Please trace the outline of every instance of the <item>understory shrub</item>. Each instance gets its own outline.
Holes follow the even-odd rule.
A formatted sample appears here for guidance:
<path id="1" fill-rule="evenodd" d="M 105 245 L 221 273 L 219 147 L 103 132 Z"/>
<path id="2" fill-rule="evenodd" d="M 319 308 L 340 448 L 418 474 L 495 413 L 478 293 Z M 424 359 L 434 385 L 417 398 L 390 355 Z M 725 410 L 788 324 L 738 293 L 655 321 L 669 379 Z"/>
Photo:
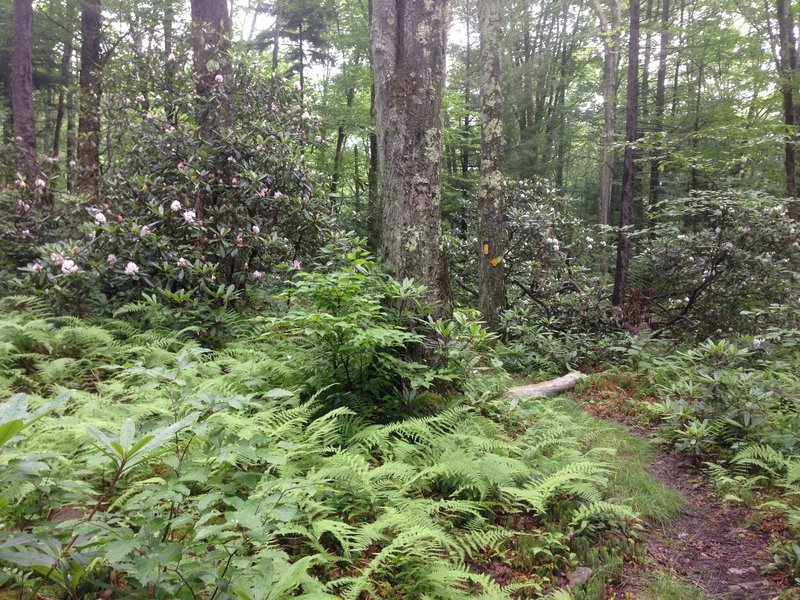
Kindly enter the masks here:
<path id="1" fill-rule="evenodd" d="M 129 86 L 114 87 L 116 93 L 103 96 L 103 109 L 114 116 L 113 136 L 119 150 L 105 167 L 97 198 L 88 198 L 66 191 L 67 181 L 75 181 L 77 165 L 69 165 L 41 189 L 5 190 L 2 208 L 10 213 L 2 222 L 2 239 L 15 241 L 2 260 L 4 268 L 18 269 L 16 280 L 6 282 L 13 288 L 45 298 L 55 311 L 79 315 L 112 310 L 144 298 L 179 328 L 200 324 L 209 338 L 221 337 L 231 308 L 254 302 L 256 289 L 279 291 L 288 275 L 308 265 L 331 229 L 324 198 L 318 194 L 303 156 L 317 144 L 319 121 L 301 107 L 300 93 L 282 78 L 263 78 L 253 60 L 231 58 L 230 75 L 214 84 L 215 106 L 231 118 L 221 120 L 213 137 L 196 121 L 195 83 L 190 61 L 174 64 L 174 85 L 154 75 L 152 93 L 146 96 Z"/>

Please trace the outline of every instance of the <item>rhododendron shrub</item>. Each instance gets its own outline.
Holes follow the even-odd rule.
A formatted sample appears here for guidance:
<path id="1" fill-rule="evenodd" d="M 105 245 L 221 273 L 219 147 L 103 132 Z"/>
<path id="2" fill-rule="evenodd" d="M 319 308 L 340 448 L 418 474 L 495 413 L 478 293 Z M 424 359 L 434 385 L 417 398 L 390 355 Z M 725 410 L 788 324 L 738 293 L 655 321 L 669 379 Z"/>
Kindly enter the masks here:
<path id="1" fill-rule="evenodd" d="M 753 333 L 762 325 L 741 312 L 774 304 L 800 306 L 800 225 L 789 218 L 787 200 L 755 192 L 708 191 L 695 193 L 689 197 L 664 201 L 651 210 L 651 227 L 639 233 L 635 244 L 638 250 L 632 261 L 634 301 L 647 308 L 649 325 L 652 330 L 665 329 L 671 333 L 682 331 L 704 336 L 730 332 Z"/>
<path id="2" fill-rule="evenodd" d="M 35 289 L 69 311 L 85 312 L 141 300 L 143 293 L 172 309 L 196 312 L 205 302 L 216 308 L 241 300 L 248 285 L 271 289 L 314 255 L 329 225 L 322 196 L 317 194 L 305 163 L 305 153 L 313 147 L 320 121 L 300 107 L 300 98 L 290 82 L 256 74 L 252 59 L 236 64 L 214 91 L 214 104 L 228 107 L 228 115 L 211 135 L 197 123 L 195 112 L 199 103 L 190 72 L 191 62 L 177 77 L 176 89 L 152 90 L 147 97 L 116 81 L 105 103 L 105 115 L 117 147 L 122 147 L 106 166 L 96 204 L 72 199 L 62 215 L 73 224 L 69 240 L 41 245 L 37 258 L 22 265 L 27 274 L 24 285 Z M 70 260 L 67 270 L 53 256 Z"/>

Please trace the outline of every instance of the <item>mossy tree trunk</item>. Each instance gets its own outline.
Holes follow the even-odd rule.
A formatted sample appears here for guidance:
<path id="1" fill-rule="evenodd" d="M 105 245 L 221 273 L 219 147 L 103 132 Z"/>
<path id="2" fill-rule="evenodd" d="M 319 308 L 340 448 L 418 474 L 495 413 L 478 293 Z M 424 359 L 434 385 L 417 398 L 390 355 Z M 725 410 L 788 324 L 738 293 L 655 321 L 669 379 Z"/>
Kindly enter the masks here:
<path id="1" fill-rule="evenodd" d="M 449 316 L 452 311 L 452 294 L 443 245 L 441 222 L 441 185 L 440 170 L 442 138 L 442 91 L 445 78 L 446 20 L 446 0 L 373 0 L 372 47 L 375 90 L 375 121 L 382 188 L 382 255 L 397 279 L 412 278 L 428 286 L 428 299 L 437 303 L 437 316 Z"/>
<path id="2" fill-rule="evenodd" d="M 504 147 L 503 124 L 503 105 L 501 89 L 501 59 L 500 36 L 502 31 L 500 5 L 498 0 L 482 0 L 480 6 L 481 116 L 481 147 L 480 178 L 477 203 L 478 214 L 479 270 L 479 308 L 485 321 L 493 327 L 498 324 L 500 312 L 505 304 L 505 290 L 504 257 L 506 244 L 504 222 L 504 206 L 502 168 Z"/>
<path id="3" fill-rule="evenodd" d="M 630 232 L 628 228 L 633 224 L 633 214 L 636 168 L 634 158 L 634 147 L 636 139 L 638 122 L 638 100 L 639 84 L 638 80 L 639 62 L 639 46 L 640 4 L 639 0 L 630 0 L 630 21 L 629 58 L 628 66 L 626 118 L 626 144 L 624 156 L 623 179 L 623 186 L 620 210 L 620 215 L 615 276 L 612 298 L 612 304 L 624 311 L 624 305 L 627 292 L 631 245 Z"/>
<path id="4" fill-rule="evenodd" d="M 200 144 L 213 144 L 219 139 L 220 129 L 231 124 L 232 116 L 227 96 L 226 89 L 229 84 L 230 69 L 228 52 L 230 47 L 231 21 L 226 0 L 191 0 L 191 11 L 193 34 L 194 69 L 196 76 L 197 109 L 196 114 Z M 205 209 L 214 199 L 202 193 L 195 198 L 195 208 L 198 219 L 203 220 Z M 220 162 L 219 169 L 224 172 L 229 166 L 224 162 Z"/>
<path id="5" fill-rule="evenodd" d="M 17 171 L 30 186 L 36 177 L 36 137 L 33 102 L 32 55 L 32 31 L 33 17 L 32 0 L 15 0 L 13 15 L 13 34 L 11 42 L 10 69 L 10 90 L 12 109 L 13 129 L 18 148 Z"/>
<path id="6" fill-rule="evenodd" d="M 83 0 L 81 7 L 81 38 L 80 94 L 81 106 L 78 128 L 78 157 L 80 168 L 78 179 L 78 188 L 80 192 L 88 194 L 93 202 L 97 200 L 100 172 L 100 109 L 101 85 L 100 78 L 103 66 L 101 52 L 101 21 L 102 13 L 100 0 Z"/>

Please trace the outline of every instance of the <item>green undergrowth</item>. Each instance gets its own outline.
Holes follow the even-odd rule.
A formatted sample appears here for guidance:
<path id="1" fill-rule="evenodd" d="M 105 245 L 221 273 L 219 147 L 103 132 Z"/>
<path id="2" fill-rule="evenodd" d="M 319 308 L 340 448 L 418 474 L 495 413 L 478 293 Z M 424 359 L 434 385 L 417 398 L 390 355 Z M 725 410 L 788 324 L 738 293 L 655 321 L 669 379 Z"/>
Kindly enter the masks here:
<path id="1" fill-rule="evenodd" d="M 626 350 L 627 367 L 611 370 L 589 382 L 584 395 L 600 411 L 634 417 L 642 424 L 655 428 L 657 441 L 689 457 L 707 476 L 709 488 L 725 502 L 742 504 L 755 510 L 760 518 L 772 519 L 776 513 L 784 525 L 772 550 L 773 561 L 763 567 L 766 573 L 781 573 L 788 580 L 800 585 L 800 376 L 800 330 L 796 325 L 796 307 L 774 306 L 747 314 L 756 322 L 782 314 L 787 325 L 782 328 L 763 326 L 761 334 L 708 340 L 678 349 L 669 349 L 655 345 Z"/>
<path id="2" fill-rule="evenodd" d="M 565 574 L 579 565 L 594 568 L 595 576 L 574 593 L 576 598 L 595 598 L 634 550 L 641 526 L 619 477 L 622 443 L 564 401 L 525 401 L 514 407 L 494 394 L 504 376 L 492 370 L 489 341 L 465 319 L 432 325 L 440 330 L 439 362 L 431 378 L 404 350 L 420 336 L 386 312 L 384 297 L 361 303 L 366 289 L 375 294 L 374 281 L 337 275 L 303 282 L 287 317 L 247 322 L 248 336 L 211 351 L 190 337 L 117 319 L 91 320 L 50 316 L 40 305 L 17 298 L 4 302 L 0 329 L 0 590 L 64 598 L 96 597 L 107 591 L 124 598 L 406 598 L 410 599 L 533 598 L 557 591 Z M 332 303 L 325 286 L 346 290 L 363 311 L 319 319 L 303 292 Z M 448 384 L 437 388 L 436 373 Z"/>
<path id="3" fill-rule="evenodd" d="M 656 571 L 650 575 L 645 583 L 645 589 L 643 595 L 640 596 L 641 600 L 662 600 L 666 599 L 675 600 L 707 600 L 708 596 L 703 590 L 690 583 L 678 580 L 668 573 L 661 571 Z"/>
<path id="4" fill-rule="evenodd" d="M 558 410 L 579 424 L 584 430 L 584 443 L 589 447 L 611 448 L 614 452 L 614 459 L 618 466 L 610 477 L 609 494 L 635 509 L 641 517 L 661 525 L 666 525 L 673 518 L 679 514 L 685 505 L 685 500 L 681 494 L 665 484 L 648 470 L 648 464 L 655 458 L 656 452 L 651 442 L 628 431 L 624 426 L 595 417 L 587 413 L 573 400 L 562 398 L 553 401 Z"/>

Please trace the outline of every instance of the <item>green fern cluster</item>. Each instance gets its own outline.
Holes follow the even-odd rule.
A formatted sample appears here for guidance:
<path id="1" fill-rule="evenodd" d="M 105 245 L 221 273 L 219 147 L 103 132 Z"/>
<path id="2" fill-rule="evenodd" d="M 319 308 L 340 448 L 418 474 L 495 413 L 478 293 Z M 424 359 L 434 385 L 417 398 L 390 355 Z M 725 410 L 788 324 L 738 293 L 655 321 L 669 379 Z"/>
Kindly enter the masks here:
<path id="1" fill-rule="evenodd" d="M 164 330 L 143 332 L 124 321 L 91 322 L 53 317 L 25 299 L 7 300 L 0 330 L 7 376 L 2 381 L 4 393 L 25 392 L 31 406 L 43 405 L 47 398 L 69 387 L 77 389 L 68 401 L 12 439 L 0 455 L 0 474 L 8 475 L 0 497 L 0 561 L 20 589 L 39 590 L 44 586 L 54 595 L 88 597 L 112 586 L 126 597 L 227 598 L 507 598 L 546 588 L 554 570 L 569 563 L 567 540 L 591 529 L 593 523 L 612 524 L 636 519 L 630 510 L 608 500 L 605 488 L 612 464 L 606 451 L 584 452 L 583 427 L 543 404 L 481 411 L 462 405 L 396 421 L 380 422 L 354 405 L 332 408 L 314 377 L 321 359 L 306 343 L 265 336 L 261 325 L 253 324 L 249 336 L 214 352 Z M 567 533 L 551 536 L 505 588 L 487 574 L 489 561 L 519 565 L 519 540 L 533 533 L 514 529 L 516 518 L 524 514 L 545 529 L 557 518 Z M 140 447 L 151 453 L 134 468 L 121 470 L 120 461 Z M 510 428 L 524 433 L 512 440 L 505 431 Z"/>

